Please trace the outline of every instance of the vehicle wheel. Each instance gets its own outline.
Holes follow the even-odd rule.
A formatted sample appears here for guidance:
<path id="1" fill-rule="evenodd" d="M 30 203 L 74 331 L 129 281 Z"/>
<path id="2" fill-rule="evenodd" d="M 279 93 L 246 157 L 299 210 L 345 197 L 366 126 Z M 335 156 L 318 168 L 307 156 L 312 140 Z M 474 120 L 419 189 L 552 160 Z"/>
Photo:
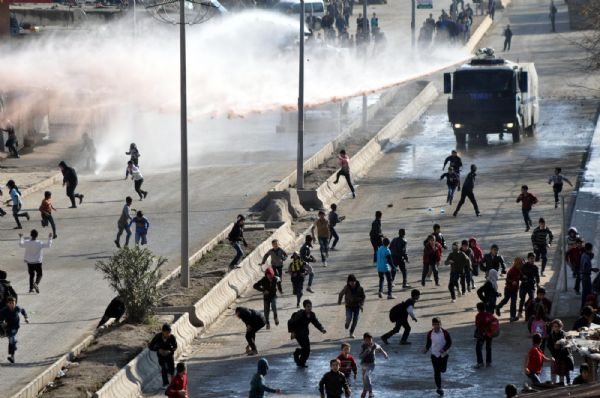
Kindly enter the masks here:
<path id="1" fill-rule="evenodd" d="M 458 146 L 464 146 L 466 143 L 466 134 L 463 132 L 461 132 L 455 131 L 456 142 Z"/>
<path id="2" fill-rule="evenodd" d="M 526 134 L 528 137 L 532 137 L 535 136 L 536 132 L 536 125 L 537 124 L 533 123 L 526 129 Z"/>
<path id="3" fill-rule="evenodd" d="M 523 133 L 523 128 L 520 122 L 517 122 L 517 125 L 513 128 L 512 133 L 513 142 L 515 143 L 520 141 L 520 137 Z"/>

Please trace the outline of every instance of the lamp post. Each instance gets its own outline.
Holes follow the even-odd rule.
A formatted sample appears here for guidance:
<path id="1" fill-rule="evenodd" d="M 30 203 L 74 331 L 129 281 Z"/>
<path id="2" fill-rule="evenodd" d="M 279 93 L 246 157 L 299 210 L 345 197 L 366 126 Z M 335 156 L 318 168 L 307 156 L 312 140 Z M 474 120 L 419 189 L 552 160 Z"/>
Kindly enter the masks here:
<path id="1" fill-rule="evenodd" d="M 298 103 L 298 126 L 297 149 L 297 169 L 296 184 L 297 190 L 304 190 L 303 152 L 304 119 L 304 29 L 305 7 L 304 0 L 300 0 L 300 23 L 299 46 L 299 80 Z"/>
<path id="2" fill-rule="evenodd" d="M 188 161 L 187 138 L 187 88 L 186 57 L 185 12 L 185 0 L 180 0 L 179 10 L 180 12 L 180 121 L 181 173 L 181 282 L 181 286 L 186 288 L 190 286 L 189 269 L 189 255 L 188 204 Z"/>
<path id="3" fill-rule="evenodd" d="M 364 65 L 365 70 L 367 66 L 368 49 L 369 31 L 369 22 L 367 12 L 367 6 L 368 0 L 362 0 L 363 4 L 362 39 L 362 44 L 364 47 L 364 60 L 363 58 Z M 367 95 L 363 93 L 362 100 L 362 125 L 364 133 L 367 133 L 368 121 L 367 105 L 368 105 L 367 99 Z"/>
<path id="4" fill-rule="evenodd" d="M 411 0 L 411 6 L 412 4 L 411 11 L 411 46 L 414 51 L 415 46 L 416 26 L 416 0 Z"/>

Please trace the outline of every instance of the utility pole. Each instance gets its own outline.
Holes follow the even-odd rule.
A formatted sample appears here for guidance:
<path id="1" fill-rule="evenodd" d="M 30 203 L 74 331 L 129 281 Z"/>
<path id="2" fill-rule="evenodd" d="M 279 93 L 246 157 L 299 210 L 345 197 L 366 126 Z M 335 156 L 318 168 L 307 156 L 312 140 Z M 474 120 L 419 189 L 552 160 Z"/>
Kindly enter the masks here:
<path id="1" fill-rule="evenodd" d="M 415 35 L 416 35 L 416 0 L 411 0 L 412 7 L 411 14 L 411 45 L 413 50 L 414 50 L 416 41 Z"/>
<path id="2" fill-rule="evenodd" d="M 362 37 L 362 44 L 364 48 L 364 57 L 363 61 L 365 70 L 366 70 L 367 64 L 369 41 L 369 22 L 367 12 L 367 6 L 368 0 L 363 0 L 363 19 L 362 24 L 363 28 Z M 362 124 L 364 133 L 367 133 L 368 124 L 367 103 L 367 95 L 363 93 L 362 100 Z"/>
<path id="3" fill-rule="evenodd" d="M 188 206 L 188 159 L 187 136 L 187 96 L 186 53 L 185 14 L 185 0 L 180 0 L 180 64 L 180 120 L 181 172 L 181 265 L 181 286 L 187 288 L 190 286 L 189 268 L 189 253 Z"/>
<path id="4" fill-rule="evenodd" d="M 568 285 L 567 268 L 565 259 L 566 251 L 566 238 L 565 240 L 566 233 L 565 204 L 564 195 L 561 195 L 561 206 L 562 218 L 561 241 L 561 251 L 562 265 L 564 276 L 564 287 L 563 291 L 566 292 L 568 291 Z"/>
<path id="5" fill-rule="evenodd" d="M 304 119 L 304 30 L 305 8 L 304 0 L 300 0 L 300 4 L 301 8 L 300 13 L 300 23 L 299 46 L 299 83 L 298 106 L 298 121 L 297 154 L 297 169 L 296 184 L 297 190 L 304 190 L 303 152 Z"/>

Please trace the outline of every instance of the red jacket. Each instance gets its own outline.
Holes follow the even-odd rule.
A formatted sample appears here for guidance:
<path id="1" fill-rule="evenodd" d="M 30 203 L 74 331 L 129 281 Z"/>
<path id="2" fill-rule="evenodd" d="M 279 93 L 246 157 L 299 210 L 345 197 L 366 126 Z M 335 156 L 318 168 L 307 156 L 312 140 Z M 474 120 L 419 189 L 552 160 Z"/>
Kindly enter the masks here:
<path id="1" fill-rule="evenodd" d="M 580 266 L 581 257 L 584 251 L 585 251 L 584 247 L 580 247 L 576 246 L 571 248 L 566 252 L 565 257 L 566 260 L 571 267 L 572 268 L 577 270 Z"/>
<path id="2" fill-rule="evenodd" d="M 527 193 L 519 195 L 516 201 L 517 203 L 520 202 L 522 203 L 522 209 L 527 210 L 531 210 L 532 206 L 537 203 L 538 203 L 538 199 L 532 194 L 528 192 Z"/>
<path id="3" fill-rule="evenodd" d="M 508 291 L 512 292 L 517 291 L 519 290 L 519 286 L 522 275 L 520 269 L 517 268 L 513 266 L 508 271 L 506 278 L 505 290 Z"/>
<path id="4" fill-rule="evenodd" d="M 443 247 L 437 241 L 435 244 L 435 248 L 434 250 L 430 244 L 426 244 L 424 248 L 423 263 L 427 265 L 434 264 L 438 263 L 441 260 L 442 256 Z"/>
<path id="5" fill-rule="evenodd" d="M 183 389 L 185 392 L 185 397 L 188 398 L 187 378 L 187 374 L 179 375 L 181 374 L 176 374 L 172 379 L 170 384 L 165 392 L 165 395 L 170 398 L 178 398 L 181 396 L 177 393 Z"/>

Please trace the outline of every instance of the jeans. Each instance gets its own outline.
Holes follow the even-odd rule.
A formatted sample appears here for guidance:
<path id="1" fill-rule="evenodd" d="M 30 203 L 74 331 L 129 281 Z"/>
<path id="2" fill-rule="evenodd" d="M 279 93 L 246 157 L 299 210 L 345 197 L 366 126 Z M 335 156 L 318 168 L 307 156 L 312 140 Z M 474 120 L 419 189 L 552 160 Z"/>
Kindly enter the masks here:
<path id="1" fill-rule="evenodd" d="M 504 296 L 502 300 L 498 303 L 497 308 L 500 309 L 510 300 L 510 318 L 512 319 L 516 318 L 516 307 L 518 292 L 517 290 L 511 290 L 505 289 L 504 292 Z"/>
<path id="2" fill-rule="evenodd" d="M 346 328 L 347 328 L 349 324 L 350 330 L 350 335 L 351 333 L 352 335 L 356 328 L 360 313 L 360 307 L 353 308 L 347 307 L 346 308 L 346 319 L 345 323 Z"/>
<path id="3" fill-rule="evenodd" d="M 404 317 L 397 321 L 393 329 L 382 336 L 383 337 L 381 338 L 386 340 L 390 338 L 395 334 L 399 332 L 401 328 L 405 328 L 401 339 L 401 342 L 406 342 L 410 334 L 411 328 L 408 321 L 408 317 Z"/>
<path id="4" fill-rule="evenodd" d="M 141 187 L 144 181 L 143 177 L 142 179 L 134 181 L 134 188 L 136 192 L 139 196 L 141 200 L 142 199 L 147 195 L 147 192 L 142 190 Z"/>
<path id="5" fill-rule="evenodd" d="M 447 190 L 448 188 L 447 195 L 447 203 L 451 205 L 453 200 L 453 198 L 456 188 L 456 186 L 447 185 Z"/>
<path id="6" fill-rule="evenodd" d="M 555 204 L 558 204 L 559 202 L 559 195 L 563 188 L 563 184 L 554 184 L 553 186 L 553 190 L 555 202 Z"/>
<path id="7" fill-rule="evenodd" d="M 579 267 L 575 268 L 573 268 L 573 275 L 575 279 L 575 284 L 574 289 L 576 292 L 580 292 L 581 284 L 581 280 Z"/>
<path id="8" fill-rule="evenodd" d="M 28 270 L 29 276 L 29 284 L 30 290 L 34 289 L 34 276 L 35 278 L 35 285 L 39 284 L 42 278 L 42 263 L 27 263 Z"/>
<path id="9" fill-rule="evenodd" d="M 16 336 L 18 332 L 18 329 L 9 329 L 6 331 L 6 335 L 8 339 L 8 353 L 10 356 L 14 355 L 16 350 L 17 350 L 17 341 Z"/>
<path id="10" fill-rule="evenodd" d="M 459 289 L 459 282 L 461 274 L 457 272 L 451 272 L 450 274 L 450 278 L 448 286 L 449 292 L 450 290 L 451 297 L 453 300 L 456 299 L 455 288 L 455 286 L 458 291 Z"/>
<path id="11" fill-rule="evenodd" d="M 43 212 L 41 216 L 42 220 L 42 226 L 47 226 L 49 223 L 51 227 L 53 232 L 53 235 L 56 235 L 56 227 L 55 222 L 52 215 L 50 214 L 45 214 Z"/>
<path id="12" fill-rule="evenodd" d="M 405 259 L 394 256 L 393 260 L 395 265 L 397 265 L 400 272 L 401 272 L 402 276 L 402 282 L 403 286 L 407 286 L 407 274 L 406 265 L 404 260 Z M 397 271 L 395 267 L 392 267 L 391 273 L 392 277 L 392 281 L 395 281 Z"/>
<path id="13" fill-rule="evenodd" d="M 511 43 L 511 39 L 506 38 L 504 42 L 503 52 L 504 51 L 510 51 Z"/>
<path id="14" fill-rule="evenodd" d="M 330 243 L 333 238 L 333 242 L 331 245 L 331 249 L 335 248 L 339 240 L 339 236 L 337 233 L 337 232 L 334 227 L 330 227 L 330 236 L 329 241 Z"/>
<path id="15" fill-rule="evenodd" d="M 328 249 L 329 237 L 323 237 L 319 236 L 318 238 L 320 249 L 321 259 L 323 263 L 326 262 L 328 255 Z"/>
<path id="16" fill-rule="evenodd" d="M 527 295 L 529 299 L 533 299 L 535 292 L 535 287 L 533 286 L 529 287 L 531 286 L 524 285 L 522 284 L 519 289 L 519 309 L 518 311 L 520 315 L 523 311 L 524 305 L 526 301 L 525 298 Z"/>
<path id="17" fill-rule="evenodd" d="M 20 157 L 19 156 L 17 148 L 17 144 L 16 140 L 12 138 L 8 138 L 5 145 L 9 150 L 9 152 L 12 156 L 16 157 Z"/>
<path id="18" fill-rule="evenodd" d="M 482 336 L 477 338 L 476 348 L 477 364 L 483 364 L 483 357 L 482 350 L 484 343 L 486 347 L 486 359 L 485 363 L 488 365 L 492 363 L 492 337 L 486 336 Z"/>
<path id="19" fill-rule="evenodd" d="M 529 229 L 532 225 L 532 221 L 529 215 L 531 209 L 522 209 L 522 213 L 524 221 L 526 225 L 526 229 Z"/>
<path id="20" fill-rule="evenodd" d="M 229 267 L 232 268 L 236 265 L 237 265 L 240 260 L 244 255 L 244 253 L 241 246 L 241 242 L 239 241 L 234 241 L 230 243 L 235 250 L 236 254 L 232 261 L 230 262 Z"/>
<path id="21" fill-rule="evenodd" d="M 581 297 L 582 301 L 581 308 L 585 307 L 586 297 L 588 294 L 592 293 L 592 284 L 591 275 L 589 274 L 581 274 Z"/>
<path id="22" fill-rule="evenodd" d="M 532 385 L 536 386 L 541 384 L 540 374 L 530 373 L 526 376 L 531 380 L 532 384 Z"/>
<path id="23" fill-rule="evenodd" d="M 425 286 L 425 280 L 429 271 L 430 267 L 431 268 L 434 276 L 434 280 L 437 286 L 438 283 L 439 285 L 439 276 L 436 262 L 432 264 L 424 264 L 423 266 L 421 282 L 422 285 Z"/>
<path id="24" fill-rule="evenodd" d="M 472 273 L 470 269 L 466 270 L 465 271 L 465 272 L 460 275 L 460 281 L 462 294 L 465 294 L 465 291 L 471 291 L 471 287 L 474 283 L 473 277 Z"/>
<path id="25" fill-rule="evenodd" d="M 382 294 L 383 290 L 384 276 L 387 281 L 387 292 L 388 296 L 391 296 L 392 292 L 392 281 L 391 274 L 390 270 L 385 272 L 378 272 L 379 280 L 379 288 L 378 292 Z"/>
<path id="26" fill-rule="evenodd" d="M 147 232 L 140 232 L 136 231 L 135 234 L 135 241 L 136 245 L 141 243 L 141 245 L 143 245 L 147 244 Z"/>
<path id="27" fill-rule="evenodd" d="M 373 372 L 375 367 L 374 363 L 370 364 L 362 364 L 362 375 L 363 389 L 363 393 L 368 392 L 368 393 L 372 393 L 372 389 L 371 376 Z"/>
<path id="28" fill-rule="evenodd" d="M 75 190 L 77 186 L 77 184 L 73 185 L 69 183 L 66 188 L 66 194 L 69 199 L 70 199 L 72 207 L 76 207 L 75 200 L 75 198 L 82 198 L 82 195 L 79 194 L 75 192 Z"/>
<path id="29" fill-rule="evenodd" d="M 255 343 L 255 339 L 256 333 L 259 329 L 255 329 L 251 327 L 247 327 L 245 337 L 248 344 L 251 350 L 256 351 L 257 351 L 257 348 Z"/>
<path id="30" fill-rule="evenodd" d="M 474 208 L 476 214 L 479 215 L 479 210 L 478 205 L 476 199 L 472 190 L 467 191 L 463 189 L 461 192 L 461 197 L 459 202 L 454 212 L 455 216 L 458 213 L 462 206 L 465 202 L 466 198 L 468 198 L 472 204 Z"/>
<path id="31" fill-rule="evenodd" d="M 305 365 L 310 355 L 310 341 L 308 335 L 296 335 L 295 338 L 301 348 L 297 348 L 294 353 L 294 360 L 296 364 L 301 366 Z"/>
<path id="32" fill-rule="evenodd" d="M 20 213 L 21 207 L 19 204 L 13 204 L 12 207 L 12 213 L 18 227 L 20 228 L 22 227 L 19 218 L 20 217 L 28 218 L 29 217 L 27 212 Z"/>
<path id="33" fill-rule="evenodd" d="M 158 362 L 161 369 L 161 373 L 163 384 L 164 386 L 169 384 L 168 374 L 173 378 L 175 371 L 174 359 L 173 355 L 162 356 L 157 354 L 158 356 Z"/>
<path id="34" fill-rule="evenodd" d="M 132 234 L 130 226 L 127 224 L 123 225 L 118 225 L 118 232 L 116 237 L 116 241 L 120 243 L 120 238 L 124 230 L 126 232 L 125 245 L 126 246 L 128 246 L 130 238 Z"/>
<path id="35" fill-rule="evenodd" d="M 434 372 L 434 378 L 437 389 L 441 389 L 441 374 L 446 372 L 448 359 L 448 355 L 441 357 L 437 357 L 431 354 L 431 360 Z"/>
<path id="36" fill-rule="evenodd" d="M 356 192 L 355 191 L 354 187 L 351 181 L 350 172 L 349 170 L 343 170 L 343 169 L 339 171 L 336 176 L 336 181 L 333 183 L 338 183 L 340 176 L 344 176 L 352 193 Z"/>
<path id="37" fill-rule="evenodd" d="M 280 293 L 284 293 L 282 291 L 283 269 L 283 266 L 274 266 L 271 268 L 273 268 L 275 275 L 275 276 L 279 278 L 279 282 L 277 282 L 277 287 Z"/>
<path id="38" fill-rule="evenodd" d="M 539 261 L 541 257 L 542 262 L 541 267 L 541 271 L 543 274 L 547 263 L 547 247 L 545 246 L 536 246 L 534 249 L 535 257 L 535 261 Z"/>
<path id="39" fill-rule="evenodd" d="M 293 289 L 293 293 L 297 298 L 297 306 L 299 306 L 303 293 L 304 276 L 292 276 L 291 279 Z"/>
<path id="40" fill-rule="evenodd" d="M 278 320 L 277 309 L 277 304 L 276 295 L 271 298 L 263 297 L 264 311 L 264 316 L 266 320 L 266 323 L 269 324 L 269 320 L 270 310 L 272 309 L 274 320 Z"/>

